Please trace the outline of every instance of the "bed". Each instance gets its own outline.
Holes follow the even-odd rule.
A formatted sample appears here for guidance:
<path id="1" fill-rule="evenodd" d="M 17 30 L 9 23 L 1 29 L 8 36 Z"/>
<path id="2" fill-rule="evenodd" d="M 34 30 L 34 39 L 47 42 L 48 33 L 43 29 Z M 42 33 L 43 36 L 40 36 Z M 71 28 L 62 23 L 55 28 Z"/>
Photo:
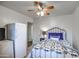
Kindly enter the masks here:
<path id="1" fill-rule="evenodd" d="M 32 51 L 29 53 L 28 58 L 69 58 L 78 57 L 79 55 L 78 51 L 72 47 L 72 45 L 68 42 L 67 37 L 67 33 L 66 35 L 67 32 L 65 30 L 58 27 L 52 27 L 54 28 L 50 29 L 47 31 L 46 32 L 48 36 L 46 39 L 33 46 Z"/>

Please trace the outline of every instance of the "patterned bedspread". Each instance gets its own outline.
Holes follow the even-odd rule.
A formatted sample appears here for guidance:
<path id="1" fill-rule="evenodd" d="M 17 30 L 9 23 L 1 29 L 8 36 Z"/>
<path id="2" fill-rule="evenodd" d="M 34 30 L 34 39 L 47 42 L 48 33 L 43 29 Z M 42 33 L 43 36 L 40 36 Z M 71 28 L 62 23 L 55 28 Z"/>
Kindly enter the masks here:
<path id="1" fill-rule="evenodd" d="M 78 52 L 74 49 L 72 49 L 74 48 L 70 45 L 71 44 L 66 41 L 60 41 L 60 42 L 53 40 L 45 40 L 33 46 L 33 48 L 31 52 L 32 53 L 29 53 L 28 57 L 35 58 L 69 58 L 70 56 L 70 58 L 74 57 L 78 57 Z"/>

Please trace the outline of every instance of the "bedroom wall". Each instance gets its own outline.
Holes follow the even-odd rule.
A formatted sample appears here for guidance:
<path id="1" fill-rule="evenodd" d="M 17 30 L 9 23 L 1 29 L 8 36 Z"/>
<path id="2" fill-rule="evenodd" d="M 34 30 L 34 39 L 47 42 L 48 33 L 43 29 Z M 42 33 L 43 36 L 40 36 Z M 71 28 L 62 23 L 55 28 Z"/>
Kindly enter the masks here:
<path id="1" fill-rule="evenodd" d="M 73 14 L 73 44 L 75 48 L 79 50 L 79 7 L 77 7 L 77 8 Z"/>
<path id="2" fill-rule="evenodd" d="M 17 22 L 21 23 L 25 23 L 26 24 L 28 22 L 33 22 L 33 19 L 32 19 L 27 16 L 21 14 L 13 10 L 12 10 L 0 5 L 0 27 L 4 27 L 5 24 L 12 23 L 17 23 Z"/>
<path id="3" fill-rule="evenodd" d="M 41 35 L 41 30 L 46 30 L 56 26 L 57 28 L 57 26 L 61 28 L 64 28 L 67 32 L 67 39 L 72 45 L 72 20 L 73 18 L 72 17 L 74 16 L 70 15 L 64 15 L 60 16 L 56 16 L 52 17 L 52 16 L 41 17 L 38 19 L 34 20 L 34 25 L 33 23 L 34 27 L 34 30 L 33 28 L 34 32 L 33 35 L 34 33 L 33 38 L 34 43 L 33 41 L 34 45 L 35 44 L 39 42 L 40 40 L 39 39 Z"/>

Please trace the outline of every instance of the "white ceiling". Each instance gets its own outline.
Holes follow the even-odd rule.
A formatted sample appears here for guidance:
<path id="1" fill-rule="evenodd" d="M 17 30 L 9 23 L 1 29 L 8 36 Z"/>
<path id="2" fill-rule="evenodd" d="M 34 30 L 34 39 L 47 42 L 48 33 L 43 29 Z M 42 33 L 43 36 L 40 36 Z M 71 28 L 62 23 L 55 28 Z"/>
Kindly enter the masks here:
<path id="1" fill-rule="evenodd" d="M 55 8 L 51 13 L 52 16 L 56 16 L 63 15 L 72 14 L 76 8 L 78 5 L 79 7 L 79 2 L 77 1 L 48 1 L 45 3 L 50 3 L 56 6 L 55 7 Z M 4 2 L 0 2 L 0 4 L 8 8 L 12 9 L 25 15 L 27 15 L 31 17 L 36 17 L 34 12 L 28 12 L 27 10 L 31 9 L 35 9 L 34 6 L 34 5 L 33 1 L 2 1 Z"/>

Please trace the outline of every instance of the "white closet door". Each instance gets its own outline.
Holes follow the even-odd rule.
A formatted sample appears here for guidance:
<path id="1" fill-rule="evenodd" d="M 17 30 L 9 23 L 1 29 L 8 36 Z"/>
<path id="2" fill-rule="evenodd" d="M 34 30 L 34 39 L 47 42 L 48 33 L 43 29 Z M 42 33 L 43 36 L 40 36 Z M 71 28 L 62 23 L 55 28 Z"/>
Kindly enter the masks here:
<path id="1" fill-rule="evenodd" d="M 22 57 L 26 56 L 26 45 L 27 43 L 26 44 L 27 40 L 26 35 L 27 31 L 26 28 L 27 28 L 25 24 L 21 24 L 17 23 L 15 25 L 15 57 L 21 58 Z"/>

